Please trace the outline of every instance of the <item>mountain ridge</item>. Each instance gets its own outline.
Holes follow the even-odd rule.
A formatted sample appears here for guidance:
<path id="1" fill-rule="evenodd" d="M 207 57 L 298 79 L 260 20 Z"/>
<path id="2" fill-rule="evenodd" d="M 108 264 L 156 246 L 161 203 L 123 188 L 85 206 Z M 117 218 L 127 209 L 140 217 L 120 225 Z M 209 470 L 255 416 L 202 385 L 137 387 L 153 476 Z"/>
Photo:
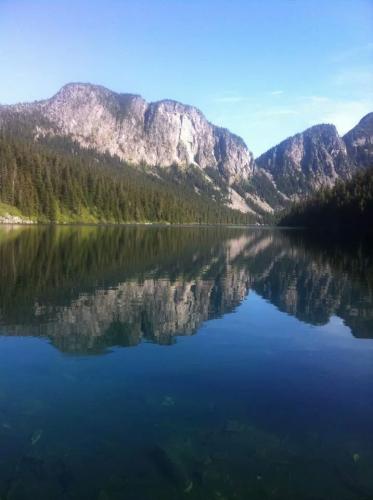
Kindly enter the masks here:
<path id="1" fill-rule="evenodd" d="M 84 148 L 117 157 L 128 164 L 145 169 L 149 175 L 170 180 L 179 184 L 188 183 L 197 194 L 204 193 L 214 200 L 245 213 L 255 214 L 260 221 L 264 216 L 284 207 L 293 199 L 299 199 L 325 186 L 332 187 L 338 179 L 348 180 L 358 168 L 369 166 L 373 161 L 373 113 L 369 113 L 350 131 L 341 138 L 333 124 L 318 124 L 288 138 L 271 148 L 256 159 L 242 138 L 226 129 L 212 124 L 198 108 L 170 99 L 148 102 L 137 94 L 114 92 L 103 86 L 79 82 L 72 82 L 65 85 L 49 99 L 28 103 L 0 106 L 0 128 L 5 128 L 12 122 L 28 124 L 32 140 L 45 140 L 55 137 L 67 137 Z"/>

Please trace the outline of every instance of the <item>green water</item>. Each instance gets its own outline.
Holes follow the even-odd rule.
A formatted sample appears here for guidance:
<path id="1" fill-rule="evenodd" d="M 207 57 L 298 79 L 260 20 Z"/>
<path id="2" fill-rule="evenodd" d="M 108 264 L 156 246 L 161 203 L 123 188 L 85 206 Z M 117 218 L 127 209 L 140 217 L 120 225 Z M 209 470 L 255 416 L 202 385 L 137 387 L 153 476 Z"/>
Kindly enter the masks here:
<path id="1" fill-rule="evenodd" d="M 234 228 L 90 227 L 3 227 L 0 231 L 0 499 L 97 499 L 154 500 L 197 499 L 372 500 L 373 496 L 373 251 L 370 242 L 318 240 L 304 232 Z"/>

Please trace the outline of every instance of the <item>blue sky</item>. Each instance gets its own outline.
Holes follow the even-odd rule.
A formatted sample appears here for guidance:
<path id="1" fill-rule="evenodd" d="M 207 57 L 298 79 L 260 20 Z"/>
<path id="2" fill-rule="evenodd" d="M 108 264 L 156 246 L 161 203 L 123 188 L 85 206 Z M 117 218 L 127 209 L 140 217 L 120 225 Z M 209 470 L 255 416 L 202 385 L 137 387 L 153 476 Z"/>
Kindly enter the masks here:
<path id="1" fill-rule="evenodd" d="M 250 149 L 257 155 L 286 137 L 319 122 L 335 123 L 340 133 L 346 132 L 366 113 L 373 110 L 373 2 L 366 0 L 124 0 L 89 1 L 69 0 L 0 0 L 0 104 L 33 100 L 52 96 L 65 82 L 76 81 L 98 83 L 120 92 L 138 93 L 148 100 L 171 98 L 199 107 L 212 122 L 226 127 L 243 137 Z"/>

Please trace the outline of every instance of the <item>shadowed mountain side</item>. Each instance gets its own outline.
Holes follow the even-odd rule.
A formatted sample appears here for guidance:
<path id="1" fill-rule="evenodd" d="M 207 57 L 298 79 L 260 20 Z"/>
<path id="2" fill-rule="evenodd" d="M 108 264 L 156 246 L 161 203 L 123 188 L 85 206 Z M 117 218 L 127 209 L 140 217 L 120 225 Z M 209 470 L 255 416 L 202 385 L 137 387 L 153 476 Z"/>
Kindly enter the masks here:
<path id="1" fill-rule="evenodd" d="M 229 228 L 200 228 L 90 227 L 63 228 L 56 227 L 0 230 L 0 259 L 3 278 L 0 283 L 0 326 L 2 334 L 44 336 L 62 351 L 73 353 L 100 353 L 114 345 L 128 346 L 147 341 L 163 344 L 172 344 L 176 335 L 192 335 L 205 321 L 233 311 L 248 294 L 250 288 L 284 312 L 293 315 L 303 322 L 316 325 L 325 325 L 333 314 L 341 317 L 356 337 L 372 337 L 373 311 L 372 262 L 362 243 L 358 250 L 331 244 L 322 249 L 316 242 L 307 240 L 303 232 L 286 232 L 278 230 L 248 230 Z"/>

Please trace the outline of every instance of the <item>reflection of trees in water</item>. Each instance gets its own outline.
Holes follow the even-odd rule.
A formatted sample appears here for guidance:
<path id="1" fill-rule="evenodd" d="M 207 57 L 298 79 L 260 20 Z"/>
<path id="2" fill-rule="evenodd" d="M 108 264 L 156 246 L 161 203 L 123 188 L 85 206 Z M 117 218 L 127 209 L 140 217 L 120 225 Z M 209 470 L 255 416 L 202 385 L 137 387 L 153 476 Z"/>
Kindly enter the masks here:
<path id="1" fill-rule="evenodd" d="M 299 320 L 316 325 L 325 325 L 333 314 L 341 317 L 357 337 L 373 337 L 373 260 L 370 250 L 371 246 L 369 241 L 359 241 L 327 239 L 320 240 L 315 235 L 301 231 L 282 231 L 261 254 L 254 257 L 252 264 L 248 264 L 253 271 L 251 284 L 255 291 L 283 311 L 296 316 Z"/>
<path id="2" fill-rule="evenodd" d="M 172 343 L 174 335 L 193 334 L 204 321 L 232 311 L 248 293 L 250 287 L 281 309 L 310 324 L 325 324 L 334 313 L 342 317 L 356 336 L 370 337 L 373 330 L 372 267 L 366 244 L 352 247 L 307 239 L 304 233 L 262 230 L 245 230 L 236 228 L 86 227 L 39 227 L 0 232 L 0 263 L 2 274 L 0 285 L 0 301 L 1 321 L 8 334 L 41 334 L 50 337 L 61 350 L 73 352 L 99 352 L 112 345 L 135 345 L 144 339 L 160 343 Z"/>

